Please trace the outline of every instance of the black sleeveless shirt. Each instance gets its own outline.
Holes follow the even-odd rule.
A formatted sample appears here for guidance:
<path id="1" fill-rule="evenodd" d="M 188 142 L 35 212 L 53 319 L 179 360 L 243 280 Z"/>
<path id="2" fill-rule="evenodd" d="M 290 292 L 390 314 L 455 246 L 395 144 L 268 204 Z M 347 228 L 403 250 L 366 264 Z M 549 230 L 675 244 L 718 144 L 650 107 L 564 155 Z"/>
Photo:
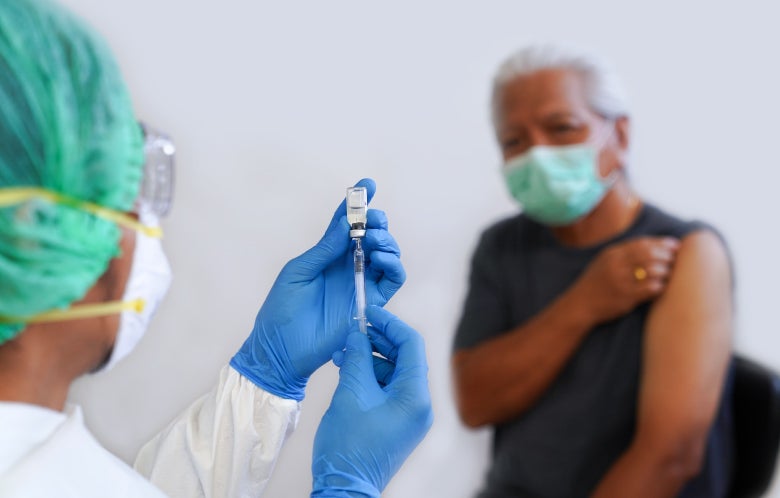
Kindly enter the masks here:
<path id="1" fill-rule="evenodd" d="M 494 427 L 491 466 L 480 498 L 507 498 L 528 497 L 575 498 L 588 496 L 614 463 L 630 445 L 634 435 L 641 366 L 641 353 L 645 322 L 650 305 L 645 303 L 621 318 L 599 325 L 589 333 L 555 380 L 534 406 L 517 418 Z M 611 240 L 585 249 L 562 246 L 548 228 L 532 221 L 521 214 L 497 223 L 484 232 L 473 257 L 469 290 L 454 341 L 454 349 L 470 348 L 526 322 L 571 286 L 596 255 L 608 245 L 642 236 L 672 236 L 681 238 L 697 230 L 712 228 L 699 222 L 683 222 L 650 205 L 645 205 L 630 228 Z M 683 488 L 680 498 L 718 498 L 726 495 L 731 480 L 732 436 L 730 403 L 733 372 L 730 367 L 717 417 L 710 432 L 702 471 Z"/>

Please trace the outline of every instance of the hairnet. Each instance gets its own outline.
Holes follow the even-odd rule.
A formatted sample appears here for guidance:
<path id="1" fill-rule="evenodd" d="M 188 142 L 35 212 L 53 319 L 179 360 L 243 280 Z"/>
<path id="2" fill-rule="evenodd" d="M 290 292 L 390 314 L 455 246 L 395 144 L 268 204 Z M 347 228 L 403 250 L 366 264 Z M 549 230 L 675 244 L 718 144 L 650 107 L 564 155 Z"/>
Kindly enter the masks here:
<path id="1" fill-rule="evenodd" d="M 143 136 L 134 116 L 128 93 L 117 66 L 107 46 L 84 24 L 60 6 L 45 0 L 0 0 L 0 189 L 12 187 L 41 187 L 81 200 L 122 211 L 130 210 L 138 191 L 143 161 Z M 120 230 L 115 224 L 73 207 L 41 200 L 32 200 L 19 205 L 0 208 L 0 316 L 27 316 L 57 308 L 63 308 L 82 298 L 105 271 L 110 260 L 119 253 Z M 12 338 L 23 328 L 23 324 L 0 324 L 0 344 Z"/>

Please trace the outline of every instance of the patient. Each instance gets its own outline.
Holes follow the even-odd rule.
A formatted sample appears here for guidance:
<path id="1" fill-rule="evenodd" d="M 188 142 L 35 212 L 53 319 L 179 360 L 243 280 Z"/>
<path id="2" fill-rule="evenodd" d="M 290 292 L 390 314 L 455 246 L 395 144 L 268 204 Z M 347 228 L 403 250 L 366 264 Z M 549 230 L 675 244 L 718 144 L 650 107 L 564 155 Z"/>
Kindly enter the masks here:
<path id="1" fill-rule="evenodd" d="M 643 200 L 632 188 L 627 174 L 630 139 L 629 109 L 617 77 L 602 60 L 589 54 L 553 46 L 523 48 L 504 62 L 495 76 L 492 99 L 495 131 L 504 162 L 502 173 L 522 212 L 485 229 L 473 254 L 469 290 L 455 337 L 452 363 L 458 410 L 465 425 L 493 427 L 492 460 L 480 498 L 517 497 L 723 497 L 728 490 L 732 458 L 730 411 L 733 296 L 730 262 L 725 244 L 713 228 L 701 222 L 682 220 Z"/>

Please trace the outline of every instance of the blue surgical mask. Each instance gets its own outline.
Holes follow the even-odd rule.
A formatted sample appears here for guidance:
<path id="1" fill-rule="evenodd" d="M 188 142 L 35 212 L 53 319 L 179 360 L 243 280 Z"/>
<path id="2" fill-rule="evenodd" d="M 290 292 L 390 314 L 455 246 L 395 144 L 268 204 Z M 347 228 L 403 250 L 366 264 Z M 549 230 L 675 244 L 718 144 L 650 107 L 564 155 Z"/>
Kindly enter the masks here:
<path id="1" fill-rule="evenodd" d="M 616 177 L 615 173 L 603 179 L 598 172 L 598 157 L 600 148 L 587 143 L 562 146 L 534 146 L 523 154 L 507 161 L 503 168 L 503 173 L 511 195 L 519 202 L 528 217 L 542 224 L 553 226 L 562 226 L 570 224 L 591 212 L 611 187 Z"/>

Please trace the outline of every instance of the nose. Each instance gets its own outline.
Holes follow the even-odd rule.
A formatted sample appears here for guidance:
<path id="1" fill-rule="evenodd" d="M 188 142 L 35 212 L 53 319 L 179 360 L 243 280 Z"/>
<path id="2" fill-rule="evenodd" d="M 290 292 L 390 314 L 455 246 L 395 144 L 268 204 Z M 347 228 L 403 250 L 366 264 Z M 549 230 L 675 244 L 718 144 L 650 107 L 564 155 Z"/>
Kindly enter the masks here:
<path id="1" fill-rule="evenodd" d="M 533 129 L 529 130 L 527 148 L 529 148 L 540 145 L 544 146 L 553 145 L 552 141 L 543 130 L 539 129 Z"/>

